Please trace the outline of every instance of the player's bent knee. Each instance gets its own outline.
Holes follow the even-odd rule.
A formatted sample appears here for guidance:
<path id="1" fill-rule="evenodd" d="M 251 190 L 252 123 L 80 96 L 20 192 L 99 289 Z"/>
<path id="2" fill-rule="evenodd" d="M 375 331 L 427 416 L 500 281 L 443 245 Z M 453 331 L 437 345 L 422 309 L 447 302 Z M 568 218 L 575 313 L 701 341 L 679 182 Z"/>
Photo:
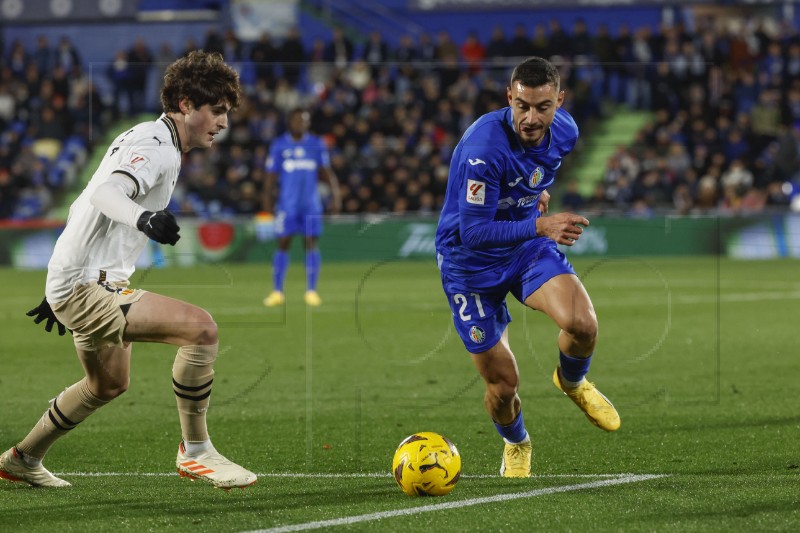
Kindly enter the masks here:
<path id="1" fill-rule="evenodd" d="M 562 328 L 569 334 L 577 340 L 583 342 L 592 342 L 597 338 L 598 332 L 598 323 L 595 314 L 588 312 L 581 314 L 577 314 Z"/>
<path id="2" fill-rule="evenodd" d="M 190 320 L 191 325 L 187 335 L 189 344 L 198 345 L 210 345 L 217 344 L 218 340 L 218 327 L 212 316 L 206 310 L 198 309 L 194 316 Z"/>
<path id="3" fill-rule="evenodd" d="M 104 379 L 103 382 L 90 384 L 90 391 L 99 399 L 105 401 L 110 401 L 122 395 L 128 390 L 130 383 L 130 379 Z"/>

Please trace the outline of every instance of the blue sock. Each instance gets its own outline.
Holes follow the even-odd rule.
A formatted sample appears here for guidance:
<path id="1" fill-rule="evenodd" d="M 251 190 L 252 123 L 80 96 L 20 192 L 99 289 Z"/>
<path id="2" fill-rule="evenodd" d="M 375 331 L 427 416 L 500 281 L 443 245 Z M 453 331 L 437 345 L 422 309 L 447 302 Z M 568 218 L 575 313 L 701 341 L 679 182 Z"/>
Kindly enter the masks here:
<path id="1" fill-rule="evenodd" d="M 520 411 L 514 421 L 508 425 L 502 425 L 494 421 L 495 425 L 499 434 L 509 443 L 515 444 L 523 441 L 529 436 L 525 428 L 522 413 Z"/>
<path id="2" fill-rule="evenodd" d="M 284 283 L 289 263 L 289 255 L 287 252 L 280 250 L 276 250 L 273 259 L 273 278 L 274 290 L 283 292 Z"/>
<path id="3" fill-rule="evenodd" d="M 319 249 L 315 249 L 306 252 L 305 263 L 307 282 L 307 291 L 316 291 L 317 283 L 320 271 L 321 263 L 321 255 Z"/>
<path id="4" fill-rule="evenodd" d="M 587 373 L 588 373 L 591 361 L 591 355 L 585 358 L 567 356 L 562 352 L 559 351 L 560 357 L 560 365 L 562 378 L 568 381 L 576 383 L 581 381 Z"/>

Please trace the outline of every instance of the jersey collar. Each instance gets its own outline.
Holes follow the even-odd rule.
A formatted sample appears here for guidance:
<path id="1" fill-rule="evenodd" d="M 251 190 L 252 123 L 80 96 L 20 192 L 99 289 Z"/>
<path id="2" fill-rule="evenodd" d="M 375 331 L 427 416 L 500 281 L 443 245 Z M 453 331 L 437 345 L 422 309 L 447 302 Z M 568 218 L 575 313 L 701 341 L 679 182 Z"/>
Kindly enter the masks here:
<path id="1" fill-rule="evenodd" d="M 173 144 L 179 152 L 182 152 L 182 147 L 180 139 L 178 134 L 177 125 L 174 120 L 166 114 L 162 114 L 160 118 L 167 126 L 170 132 L 172 139 Z"/>

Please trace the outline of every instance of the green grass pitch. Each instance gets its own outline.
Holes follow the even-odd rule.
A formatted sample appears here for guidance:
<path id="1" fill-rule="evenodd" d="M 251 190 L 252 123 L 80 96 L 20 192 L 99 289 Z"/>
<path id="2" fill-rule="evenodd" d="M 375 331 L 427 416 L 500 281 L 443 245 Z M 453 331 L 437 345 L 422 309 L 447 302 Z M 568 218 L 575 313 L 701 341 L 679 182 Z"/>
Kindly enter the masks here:
<path id="1" fill-rule="evenodd" d="M 214 443 L 221 452 L 262 475 L 255 487 L 227 492 L 177 477 L 173 464 L 180 435 L 170 374 L 175 348 L 164 345 L 135 345 L 130 391 L 89 419 L 52 449 L 44 464 L 74 484 L 67 490 L 33 490 L 18 484 L 0 482 L 0 531 L 289 531 L 328 526 L 350 531 L 758 531 L 800 531 L 800 360 L 796 343 L 800 329 L 800 272 L 797 261 L 740 262 L 710 257 L 583 260 L 574 262 L 593 299 L 600 323 L 600 339 L 589 378 L 618 406 L 623 427 L 611 435 L 598 430 L 549 382 L 557 360 L 555 328 L 544 315 L 523 308 L 511 298 L 510 342 L 520 366 L 523 410 L 534 445 L 533 479 L 507 481 L 498 476 L 502 443 L 482 407 L 483 386 L 455 333 L 433 262 L 324 263 L 320 287 L 324 306 L 310 311 L 303 303 L 303 265 L 291 264 L 285 309 L 265 309 L 260 303 L 270 286 L 270 265 L 209 265 L 188 269 L 139 270 L 132 285 L 186 300 L 209 309 L 219 324 L 221 349 L 208 421 Z M 3 297 L 0 302 L 0 447 L 6 449 L 23 437 L 57 393 L 83 375 L 69 338 L 45 333 L 23 314 L 42 298 L 45 273 L 0 270 Z M 442 498 L 408 498 L 388 475 L 394 448 L 408 433 L 438 431 L 456 442 L 463 459 L 463 477 L 452 494 Z"/>

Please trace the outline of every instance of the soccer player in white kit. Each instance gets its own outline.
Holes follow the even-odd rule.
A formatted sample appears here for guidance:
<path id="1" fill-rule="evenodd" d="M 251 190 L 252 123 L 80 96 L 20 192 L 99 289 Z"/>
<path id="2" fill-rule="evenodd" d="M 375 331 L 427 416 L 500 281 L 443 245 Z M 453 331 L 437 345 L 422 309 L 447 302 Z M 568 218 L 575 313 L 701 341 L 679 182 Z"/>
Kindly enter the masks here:
<path id="1" fill-rule="evenodd" d="M 142 123 L 119 135 L 111 144 L 92 179 L 70 209 L 66 227 L 57 242 L 48 267 L 44 301 L 29 313 L 37 324 L 45 319 L 47 332 L 57 323 L 61 335 L 69 327 L 86 377 L 61 392 L 25 438 L 0 456 L 0 478 L 46 487 L 63 487 L 71 485 L 42 467 L 42 459 L 53 443 L 128 388 L 132 345 L 136 342 L 168 343 L 179 347 L 172 372 L 182 435 L 175 464 L 181 476 L 204 480 L 223 490 L 255 484 L 257 475 L 223 457 L 212 445 L 205 425 L 214 375 L 213 364 L 218 352 L 218 327 L 208 312 L 188 303 L 128 286 L 134 264 L 149 238 L 163 244 L 174 245 L 180 237 L 175 217 L 166 209 L 178 178 L 183 153 L 195 148 L 209 148 L 217 134 L 228 126 L 227 113 L 240 104 L 239 75 L 217 55 L 195 50 L 167 67 L 161 94 L 164 113 L 155 121 Z"/>

